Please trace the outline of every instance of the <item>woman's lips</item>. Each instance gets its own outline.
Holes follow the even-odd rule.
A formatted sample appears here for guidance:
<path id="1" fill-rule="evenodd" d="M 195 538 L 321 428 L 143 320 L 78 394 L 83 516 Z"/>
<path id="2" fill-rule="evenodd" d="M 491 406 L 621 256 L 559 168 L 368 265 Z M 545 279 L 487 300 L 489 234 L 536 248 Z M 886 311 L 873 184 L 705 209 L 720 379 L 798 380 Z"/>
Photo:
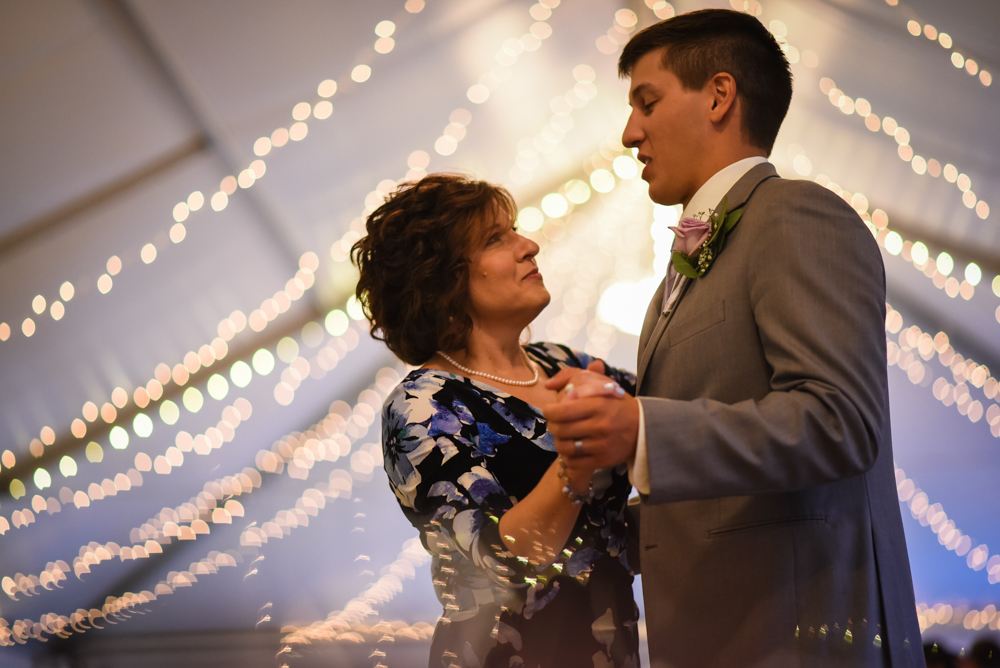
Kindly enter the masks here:
<path id="1" fill-rule="evenodd" d="M 523 280 L 531 280 L 540 279 L 543 277 L 538 270 L 535 269 L 530 272 L 526 274 Z"/>

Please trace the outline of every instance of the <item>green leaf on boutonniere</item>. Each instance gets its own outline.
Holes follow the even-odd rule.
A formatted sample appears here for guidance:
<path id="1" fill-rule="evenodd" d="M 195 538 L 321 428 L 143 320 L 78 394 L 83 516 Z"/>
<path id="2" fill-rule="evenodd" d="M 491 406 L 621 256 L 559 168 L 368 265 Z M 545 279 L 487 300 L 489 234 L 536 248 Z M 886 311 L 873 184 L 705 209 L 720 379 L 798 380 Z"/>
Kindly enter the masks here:
<path id="1" fill-rule="evenodd" d="M 710 225 L 710 235 L 695 254 L 688 256 L 676 251 L 672 256 L 672 262 L 675 269 L 678 273 L 691 278 L 699 278 L 707 272 L 717 256 L 723 249 L 727 235 L 738 223 L 742 215 L 742 209 L 739 208 L 733 211 L 728 211 L 727 197 L 724 197 L 718 209 L 711 212 L 708 221 Z"/>
<path id="2" fill-rule="evenodd" d="M 699 273 L 688 256 L 678 251 L 672 252 L 672 258 L 671 258 L 674 269 L 681 275 L 694 279 L 699 277 Z"/>
<path id="3" fill-rule="evenodd" d="M 740 219 L 742 215 L 742 209 L 738 209 L 731 213 L 725 218 L 725 222 L 724 226 L 727 233 L 733 229 Z"/>

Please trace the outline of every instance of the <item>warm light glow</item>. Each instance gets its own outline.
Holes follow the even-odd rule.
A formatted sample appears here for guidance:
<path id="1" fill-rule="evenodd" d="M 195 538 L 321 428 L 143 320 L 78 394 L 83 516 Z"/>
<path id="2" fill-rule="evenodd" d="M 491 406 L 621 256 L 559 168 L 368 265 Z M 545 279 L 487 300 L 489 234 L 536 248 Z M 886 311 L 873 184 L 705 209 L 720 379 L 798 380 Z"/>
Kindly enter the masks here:
<path id="1" fill-rule="evenodd" d="M 109 436 L 110 443 L 114 449 L 121 450 L 127 448 L 129 441 L 128 433 L 120 426 L 116 426 L 111 429 Z"/>
<path id="2" fill-rule="evenodd" d="M 590 182 L 593 189 L 600 193 L 607 193 L 614 189 L 615 185 L 615 180 L 613 175 L 608 171 L 604 169 L 598 169 L 590 174 Z"/>
<path id="3" fill-rule="evenodd" d="M 107 274 L 102 274 L 99 278 L 97 282 L 97 287 L 99 291 L 103 294 L 107 294 L 111 290 L 113 286 L 113 282 L 111 277 Z"/>
<path id="4" fill-rule="evenodd" d="M 250 187 L 254 184 L 256 177 L 252 170 L 246 169 L 241 171 L 237 179 L 240 187 L 245 189 Z"/>
<path id="5" fill-rule="evenodd" d="M 982 272 L 979 266 L 975 262 L 970 262 L 967 266 L 964 273 L 965 275 L 965 280 L 972 286 L 978 286 L 982 279 Z"/>
<path id="6" fill-rule="evenodd" d="M 189 216 L 190 210 L 186 202 L 181 202 L 176 204 L 173 210 L 173 218 L 178 222 L 184 222 Z"/>
<path id="7" fill-rule="evenodd" d="M 472 102 L 476 104 L 482 104 L 489 98 L 490 94 L 489 88 L 482 84 L 477 83 L 470 87 L 467 92 L 467 98 Z"/>
<path id="8" fill-rule="evenodd" d="M 277 128 L 272 134 L 270 139 L 273 146 L 279 148 L 285 145 L 289 140 L 289 134 L 287 129 L 283 128 Z"/>
<path id="9" fill-rule="evenodd" d="M 346 332 L 349 325 L 348 316 L 342 311 L 337 308 L 328 313 L 324 321 L 325 327 L 329 334 L 333 336 L 339 336 Z"/>
<path id="10" fill-rule="evenodd" d="M 327 98 L 331 97 L 337 92 L 337 82 L 331 79 L 328 79 L 323 81 L 318 85 L 317 92 L 320 97 Z M 262 153 L 257 155 L 263 155 Z"/>
<path id="11" fill-rule="evenodd" d="M 50 314 L 53 319 L 57 321 L 62 319 L 65 314 L 65 309 L 62 303 L 58 301 L 52 303 L 50 310 Z"/>
<path id="12" fill-rule="evenodd" d="M 227 396 L 229 388 L 227 380 L 221 374 L 214 374 L 208 380 L 206 388 L 210 396 L 216 400 L 222 400 Z"/>
<path id="13" fill-rule="evenodd" d="M 306 102 L 300 102 L 293 107 L 292 116 L 296 121 L 303 121 L 309 118 L 312 109 L 310 103 Z"/>
<path id="14" fill-rule="evenodd" d="M 357 66 L 352 70 L 351 75 L 352 80 L 359 83 L 367 81 L 371 75 L 371 70 L 370 66 L 363 64 Z"/>
<path id="15" fill-rule="evenodd" d="M 151 243 L 146 243 L 140 251 L 141 260 L 146 264 L 150 264 L 156 259 L 157 253 L 156 247 Z"/>
<path id="16" fill-rule="evenodd" d="M 936 265 L 937 269 L 942 275 L 946 276 L 950 275 L 954 267 L 954 262 L 952 257 L 947 252 L 943 252 L 936 258 Z"/>
<path id="17" fill-rule="evenodd" d="M 601 294 L 597 307 L 597 316 L 601 321 L 612 325 L 621 331 L 635 336 L 639 335 L 650 299 L 662 280 L 661 276 L 652 276 L 635 283 L 617 283 L 610 286 Z"/>
<path id="18" fill-rule="evenodd" d="M 591 195 L 591 189 L 584 181 L 577 179 L 573 179 L 566 183 L 564 190 L 566 199 L 575 204 L 582 204 L 588 201 Z"/>
<path id="19" fill-rule="evenodd" d="M 316 104 L 313 110 L 313 115 L 316 119 L 323 120 L 329 118 L 332 114 L 333 108 L 332 104 L 327 100 L 323 100 Z"/>
<path id="20" fill-rule="evenodd" d="M 164 400 L 159 407 L 159 414 L 161 421 L 168 425 L 175 425 L 180 416 L 180 412 L 176 404 L 170 400 Z"/>
<path id="21" fill-rule="evenodd" d="M 218 192 L 214 193 L 210 202 L 212 209 L 217 212 L 222 211 L 228 204 L 228 197 L 226 193 L 219 190 Z"/>
<path id="22" fill-rule="evenodd" d="M 169 237 L 172 242 L 176 244 L 181 242 L 186 236 L 186 227 L 181 223 L 176 223 L 170 228 Z"/>
<path id="23" fill-rule="evenodd" d="M 193 191 L 189 196 L 187 200 L 187 205 L 191 211 L 196 211 L 201 209 L 205 202 L 205 198 L 202 192 L 198 191 Z"/>
<path id="24" fill-rule="evenodd" d="M 375 51 L 381 54 L 386 54 L 392 51 L 395 45 L 395 41 L 390 37 L 383 37 L 375 41 L 374 47 Z"/>
<path id="25" fill-rule="evenodd" d="M 429 154 L 421 150 L 417 150 L 410 154 L 407 160 L 407 164 L 409 168 L 423 170 L 429 165 L 430 159 Z"/>
<path id="26" fill-rule="evenodd" d="M 542 198 L 541 206 L 544 213 L 550 217 L 557 218 L 564 216 L 568 210 L 568 204 L 566 200 L 563 196 L 556 193 L 551 193 Z"/>
<path id="27" fill-rule="evenodd" d="M 40 490 L 42 490 L 51 486 L 51 475 L 44 469 L 40 468 L 35 471 L 33 478 L 35 486 Z"/>
<path id="28" fill-rule="evenodd" d="M 70 477 L 75 476 L 78 472 L 78 468 L 74 459 L 69 456 L 63 456 L 60 461 L 59 466 L 61 474 L 65 477 Z"/>
<path id="29" fill-rule="evenodd" d="M 630 156 L 626 155 L 622 155 L 615 158 L 613 162 L 613 168 L 615 173 L 622 179 L 631 179 L 636 177 L 639 173 L 637 161 Z"/>
<path id="30" fill-rule="evenodd" d="M 275 363 L 273 355 L 266 349 L 263 348 L 256 351 L 252 358 L 252 363 L 254 371 L 259 374 L 265 376 L 269 374 L 273 371 Z"/>
<path id="31" fill-rule="evenodd" d="M 896 231 L 891 231 L 886 235 L 885 242 L 885 247 L 888 252 L 893 255 L 897 255 L 902 251 L 903 241 L 900 235 Z"/>
<path id="32" fill-rule="evenodd" d="M 139 437 L 146 438 L 152 434 L 153 428 L 152 420 L 144 414 L 141 413 L 136 415 L 133 421 L 133 430 Z"/>
<path id="33" fill-rule="evenodd" d="M 192 413 L 196 413 L 200 411 L 204 403 L 204 398 L 200 391 L 194 387 L 189 387 L 184 392 L 182 396 L 182 403 L 187 410 Z"/>
<path id="34" fill-rule="evenodd" d="M 544 222 L 544 216 L 540 210 L 534 207 L 526 207 L 519 212 L 517 220 L 517 224 L 519 228 L 525 231 L 532 232 L 541 229 Z"/>
<path id="35" fill-rule="evenodd" d="M 238 361 L 230 368 L 230 378 L 235 386 L 242 388 L 245 387 L 252 381 L 252 371 L 249 365 L 242 361 Z"/>
<path id="36" fill-rule="evenodd" d="M 929 257 L 929 252 L 927 246 L 921 242 L 917 241 L 912 247 L 910 253 L 914 265 L 921 267 L 926 263 Z"/>
<path id="37" fill-rule="evenodd" d="M 457 150 L 458 142 L 455 138 L 444 134 L 435 141 L 434 148 L 437 153 L 443 156 L 448 156 L 453 154 Z"/>
<path id="38" fill-rule="evenodd" d="M 410 13 L 416 14 L 423 10 L 425 6 L 425 0 L 407 0 L 404 6 L 405 10 Z"/>
<path id="39" fill-rule="evenodd" d="M 253 150 L 256 156 L 264 156 L 268 154 L 273 146 L 269 137 L 261 137 L 253 144 Z"/>
<path id="40" fill-rule="evenodd" d="M 300 141 L 306 137 L 308 132 L 308 125 L 304 122 L 297 122 L 290 127 L 289 132 L 289 138 L 293 141 Z"/>

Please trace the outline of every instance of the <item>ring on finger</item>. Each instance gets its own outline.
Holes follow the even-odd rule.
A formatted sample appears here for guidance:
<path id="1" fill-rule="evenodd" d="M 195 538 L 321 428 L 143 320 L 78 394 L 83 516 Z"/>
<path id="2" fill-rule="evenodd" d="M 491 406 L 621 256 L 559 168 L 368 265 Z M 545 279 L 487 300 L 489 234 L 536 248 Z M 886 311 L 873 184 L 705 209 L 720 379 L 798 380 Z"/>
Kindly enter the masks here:
<path id="1" fill-rule="evenodd" d="M 574 452 L 575 456 L 581 456 L 584 454 L 583 445 L 583 440 L 575 440 L 574 443 Z"/>

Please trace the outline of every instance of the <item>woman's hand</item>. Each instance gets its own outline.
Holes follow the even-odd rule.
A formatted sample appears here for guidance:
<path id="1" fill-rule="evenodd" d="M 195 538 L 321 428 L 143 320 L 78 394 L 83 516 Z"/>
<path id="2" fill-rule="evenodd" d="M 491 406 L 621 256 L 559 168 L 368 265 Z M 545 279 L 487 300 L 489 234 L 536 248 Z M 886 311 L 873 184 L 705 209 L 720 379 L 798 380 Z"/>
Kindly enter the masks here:
<path id="1" fill-rule="evenodd" d="M 558 373 L 546 383 L 547 388 L 559 390 L 559 400 L 596 397 L 621 398 L 625 396 L 625 391 L 613 380 L 604 374 L 605 370 L 604 363 L 600 360 L 593 360 L 586 370 L 565 368 Z"/>

